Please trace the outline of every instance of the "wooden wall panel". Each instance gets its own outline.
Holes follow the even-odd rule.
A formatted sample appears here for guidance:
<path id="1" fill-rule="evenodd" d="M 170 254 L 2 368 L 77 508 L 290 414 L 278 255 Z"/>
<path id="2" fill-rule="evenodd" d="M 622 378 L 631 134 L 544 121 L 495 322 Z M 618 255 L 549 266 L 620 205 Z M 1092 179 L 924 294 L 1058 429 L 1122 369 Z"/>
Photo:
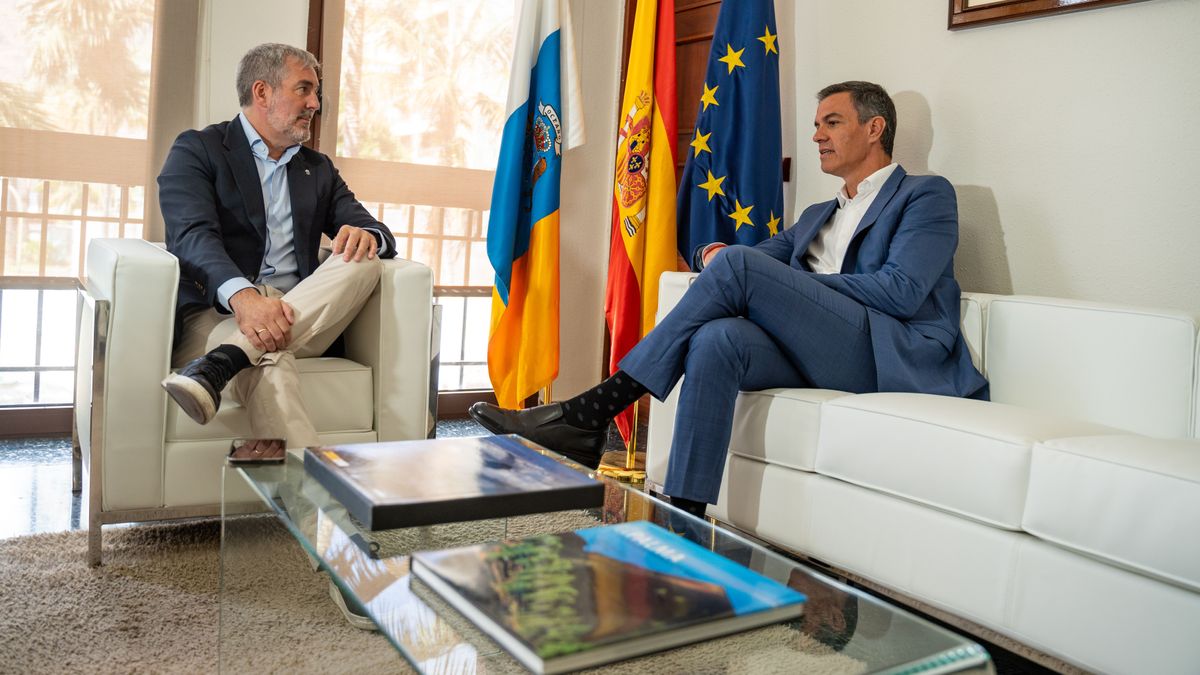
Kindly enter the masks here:
<path id="1" fill-rule="evenodd" d="M 676 144 L 676 176 L 678 184 L 688 154 L 691 150 L 690 143 L 694 135 L 694 129 L 700 98 L 703 92 L 704 77 L 713 34 L 722 0 L 676 0 L 676 68 L 678 140 Z"/>
<path id="2" fill-rule="evenodd" d="M 722 0 L 676 0 L 675 7 L 676 51 L 676 87 L 677 103 L 676 182 L 679 181 L 693 135 L 711 42 Z M 621 93 L 624 89 L 629 51 L 636 8 L 639 0 L 629 0 L 626 6 L 625 23 L 622 51 Z M 618 114 L 625 115 L 622 109 Z"/>

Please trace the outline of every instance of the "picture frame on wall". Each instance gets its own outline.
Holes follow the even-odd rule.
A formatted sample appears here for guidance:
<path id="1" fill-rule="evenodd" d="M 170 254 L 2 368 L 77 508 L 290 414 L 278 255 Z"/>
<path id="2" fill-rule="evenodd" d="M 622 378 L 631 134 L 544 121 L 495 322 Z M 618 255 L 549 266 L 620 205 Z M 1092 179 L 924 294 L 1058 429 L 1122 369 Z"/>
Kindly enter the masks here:
<path id="1" fill-rule="evenodd" d="M 948 29 L 955 30 L 1062 13 L 1139 2 L 1144 0 L 949 0 Z"/>

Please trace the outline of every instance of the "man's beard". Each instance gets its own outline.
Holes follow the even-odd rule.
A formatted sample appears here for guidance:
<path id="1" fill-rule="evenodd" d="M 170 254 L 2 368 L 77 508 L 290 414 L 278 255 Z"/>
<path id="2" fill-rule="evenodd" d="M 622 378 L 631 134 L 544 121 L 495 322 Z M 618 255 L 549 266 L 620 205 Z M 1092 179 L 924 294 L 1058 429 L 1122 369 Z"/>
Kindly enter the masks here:
<path id="1" fill-rule="evenodd" d="M 274 130 L 282 134 L 295 144 L 301 144 L 309 140 L 311 136 L 311 122 L 312 118 L 309 114 L 293 117 L 280 109 L 275 100 L 272 100 L 268 107 L 267 114 L 267 121 Z M 300 118 L 307 118 L 310 122 L 310 126 L 299 127 L 295 124 Z"/>

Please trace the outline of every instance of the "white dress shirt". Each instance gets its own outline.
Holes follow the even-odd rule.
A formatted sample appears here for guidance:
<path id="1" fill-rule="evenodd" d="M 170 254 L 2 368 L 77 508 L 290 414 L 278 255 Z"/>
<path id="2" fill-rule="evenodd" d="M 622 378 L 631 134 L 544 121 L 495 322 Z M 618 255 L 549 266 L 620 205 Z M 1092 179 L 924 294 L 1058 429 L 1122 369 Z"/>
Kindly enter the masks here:
<path id="1" fill-rule="evenodd" d="M 830 219 L 821 229 L 811 242 L 805 260 L 814 273 L 835 274 L 840 272 L 850 242 L 861 221 L 878 194 L 879 189 L 893 173 L 898 164 L 892 163 L 871 174 L 858 184 L 855 198 L 849 198 L 844 185 L 839 191 L 837 197 L 839 205 Z"/>

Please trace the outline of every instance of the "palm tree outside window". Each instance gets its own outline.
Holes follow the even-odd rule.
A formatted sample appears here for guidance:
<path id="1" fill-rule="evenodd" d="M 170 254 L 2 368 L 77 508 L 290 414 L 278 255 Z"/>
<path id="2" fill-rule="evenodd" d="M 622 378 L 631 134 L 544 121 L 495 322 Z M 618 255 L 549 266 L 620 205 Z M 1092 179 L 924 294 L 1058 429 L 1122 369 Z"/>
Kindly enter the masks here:
<path id="1" fill-rule="evenodd" d="M 147 150 L 148 101 L 155 0 L 26 0 L 0 3 L 0 100 L 0 267 L 0 409 L 71 403 L 75 306 L 73 286 L 80 275 L 88 241 L 97 237 L 142 237 Z"/>
<path id="2" fill-rule="evenodd" d="M 395 232 L 401 255 L 431 266 L 435 276 L 435 294 L 442 310 L 440 390 L 491 390 L 485 366 L 492 274 L 486 255 L 486 230 L 492 180 L 503 125 L 514 35 L 516 2 L 489 0 L 326 0 L 321 27 L 324 101 L 319 150 L 337 157 L 335 162 L 358 196 Z"/>

